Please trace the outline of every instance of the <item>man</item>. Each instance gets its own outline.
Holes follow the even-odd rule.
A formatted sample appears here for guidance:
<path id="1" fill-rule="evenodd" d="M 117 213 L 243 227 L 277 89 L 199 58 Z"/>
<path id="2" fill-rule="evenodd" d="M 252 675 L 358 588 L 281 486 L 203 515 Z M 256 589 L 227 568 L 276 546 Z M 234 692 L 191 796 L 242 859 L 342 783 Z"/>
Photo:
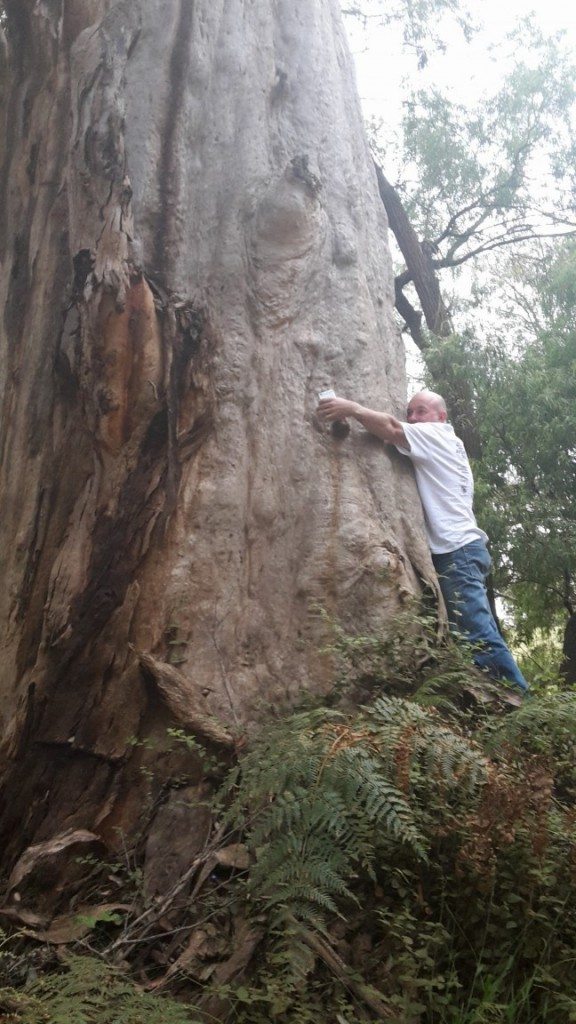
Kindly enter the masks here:
<path id="1" fill-rule="evenodd" d="M 366 408 L 355 402 L 338 397 L 321 400 L 317 411 L 322 418 L 331 421 L 354 418 L 368 431 L 396 448 L 411 459 L 424 512 L 429 544 L 446 606 L 451 629 L 465 637 L 475 648 L 474 662 L 494 679 L 507 680 L 526 692 L 528 685 L 498 630 L 487 597 L 486 580 L 491 564 L 486 535 L 478 526 L 473 511 L 473 477 L 463 444 L 449 424 L 445 402 L 440 395 L 425 389 L 413 396 L 408 405 L 407 422 L 402 422 L 391 415 Z"/>

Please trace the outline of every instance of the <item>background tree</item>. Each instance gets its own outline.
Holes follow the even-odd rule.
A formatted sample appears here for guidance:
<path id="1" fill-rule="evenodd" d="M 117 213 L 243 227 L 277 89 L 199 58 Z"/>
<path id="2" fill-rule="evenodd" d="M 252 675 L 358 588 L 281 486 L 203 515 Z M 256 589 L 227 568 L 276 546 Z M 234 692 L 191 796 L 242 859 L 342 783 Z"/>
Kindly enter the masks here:
<path id="1" fill-rule="evenodd" d="M 455 421 L 471 455 L 480 455 L 480 437 L 475 419 L 473 394 L 466 375 L 455 375 L 449 351 L 434 345 L 434 355 L 427 353 L 432 337 L 449 340 L 456 328 L 450 312 L 452 287 L 442 276 L 479 259 L 485 276 L 495 273 L 498 263 L 489 264 L 489 256 L 504 248 L 573 232 L 576 227 L 573 184 L 573 150 L 574 69 L 561 42 L 523 24 L 510 42 L 513 52 L 512 65 L 498 89 L 472 107 L 452 100 L 438 88 L 415 90 L 406 102 L 398 152 L 390 155 L 389 148 L 375 140 L 377 161 L 386 159 L 400 167 L 400 179 L 393 185 L 378 166 L 380 191 L 405 267 L 395 278 L 396 308 L 423 356 L 438 388 L 447 394 Z"/>
<path id="2" fill-rule="evenodd" d="M 569 322 L 572 299 L 568 285 L 571 256 L 563 241 L 575 231 L 573 175 L 574 129 L 574 71 L 562 37 L 546 38 L 534 27 L 523 23 L 505 45 L 510 64 L 498 87 L 474 104 L 455 101 L 437 86 L 415 89 L 409 97 L 396 143 L 373 136 L 377 159 L 398 170 L 394 185 L 377 165 L 380 191 L 404 265 L 395 278 L 396 308 L 422 355 L 429 382 L 447 396 L 453 421 L 476 462 L 478 509 L 494 543 L 498 573 L 497 589 L 507 596 L 520 637 L 526 639 L 560 621 L 565 632 L 563 673 L 573 679 L 570 635 L 573 627 L 571 506 L 573 499 L 572 467 L 568 456 L 573 428 Z"/>
<path id="3" fill-rule="evenodd" d="M 362 0 L 358 3 L 351 3 L 346 0 L 341 0 L 341 7 L 344 15 L 357 20 L 368 30 L 377 26 L 395 26 L 400 28 L 403 47 L 407 52 L 416 57 L 417 67 L 421 70 L 428 62 L 431 52 L 446 52 L 446 42 L 444 32 L 446 25 L 457 26 L 467 39 L 471 38 L 474 28 L 474 20 L 471 10 L 463 0 Z"/>
<path id="4" fill-rule="evenodd" d="M 479 509 L 494 543 L 499 565 L 499 585 L 513 605 L 515 622 L 521 636 L 531 637 L 538 628 L 549 628 L 561 622 L 564 632 L 564 674 L 568 682 L 576 682 L 574 567 L 576 563 L 576 521 L 574 513 L 576 493 L 576 393 L 575 250 L 572 241 L 553 246 L 548 245 L 521 262 L 508 260 L 505 271 L 514 302 L 501 306 L 501 323 L 486 343 L 467 344 L 465 360 L 472 375 L 481 416 L 482 458 L 476 465 Z"/>

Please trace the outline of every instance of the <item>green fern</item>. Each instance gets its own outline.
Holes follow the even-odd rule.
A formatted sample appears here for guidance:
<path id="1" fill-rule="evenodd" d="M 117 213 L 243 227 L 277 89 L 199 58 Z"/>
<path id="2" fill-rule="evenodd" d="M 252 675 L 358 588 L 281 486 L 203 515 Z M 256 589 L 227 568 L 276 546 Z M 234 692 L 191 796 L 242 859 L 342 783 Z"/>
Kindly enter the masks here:
<path id="1" fill-rule="evenodd" d="M 47 975 L 32 985 L 22 1000 L 22 1007 L 14 1017 L 14 1024 L 192 1024 L 199 1019 L 192 1016 L 189 1009 L 167 998 L 154 996 L 138 991 L 121 972 L 93 957 L 70 957 L 65 972 Z"/>
<path id="2" fill-rule="evenodd" d="M 573 752 L 576 745 L 576 692 L 570 691 L 540 697 L 536 700 L 527 700 L 512 715 L 502 720 L 491 721 L 485 728 L 482 735 L 486 748 L 492 753 L 514 749 L 536 753 L 561 753 L 567 751 Z"/>
<path id="3" fill-rule="evenodd" d="M 434 712 L 399 698 L 383 696 L 353 717 L 330 708 L 301 712 L 272 728 L 244 759 L 227 784 L 226 795 L 230 802 L 226 820 L 230 827 L 243 831 L 254 860 L 246 886 L 251 901 L 266 911 L 274 928 L 287 916 L 325 932 L 330 917 L 341 916 L 356 899 L 354 880 L 359 873 L 375 879 L 383 851 L 399 850 L 415 864 L 426 864 L 428 846 L 424 828 L 448 792 L 462 803 L 464 815 L 477 800 L 487 776 L 487 756 L 467 738 L 448 728 Z"/>

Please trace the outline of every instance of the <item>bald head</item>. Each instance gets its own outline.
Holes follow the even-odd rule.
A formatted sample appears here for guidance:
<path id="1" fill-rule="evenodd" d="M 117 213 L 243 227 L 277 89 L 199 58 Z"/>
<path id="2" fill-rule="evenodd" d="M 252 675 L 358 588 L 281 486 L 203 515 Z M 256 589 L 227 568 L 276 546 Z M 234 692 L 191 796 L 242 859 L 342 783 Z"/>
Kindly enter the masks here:
<path id="1" fill-rule="evenodd" d="M 438 394 L 428 390 L 424 390 L 414 395 L 410 400 L 407 411 L 407 423 L 430 422 L 447 422 L 447 410 L 445 400 Z"/>

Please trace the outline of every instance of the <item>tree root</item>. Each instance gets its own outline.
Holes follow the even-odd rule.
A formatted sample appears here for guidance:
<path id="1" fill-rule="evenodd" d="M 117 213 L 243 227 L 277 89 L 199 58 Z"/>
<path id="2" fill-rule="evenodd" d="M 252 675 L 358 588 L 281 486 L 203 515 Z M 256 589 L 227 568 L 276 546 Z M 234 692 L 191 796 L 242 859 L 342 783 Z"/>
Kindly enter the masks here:
<path id="1" fill-rule="evenodd" d="M 234 739 L 221 723 L 201 707 L 205 704 L 205 698 L 194 684 L 172 666 L 158 660 L 148 653 L 136 651 L 140 665 L 148 678 L 152 679 L 165 702 L 178 721 L 202 739 L 233 750 L 235 744 Z"/>

